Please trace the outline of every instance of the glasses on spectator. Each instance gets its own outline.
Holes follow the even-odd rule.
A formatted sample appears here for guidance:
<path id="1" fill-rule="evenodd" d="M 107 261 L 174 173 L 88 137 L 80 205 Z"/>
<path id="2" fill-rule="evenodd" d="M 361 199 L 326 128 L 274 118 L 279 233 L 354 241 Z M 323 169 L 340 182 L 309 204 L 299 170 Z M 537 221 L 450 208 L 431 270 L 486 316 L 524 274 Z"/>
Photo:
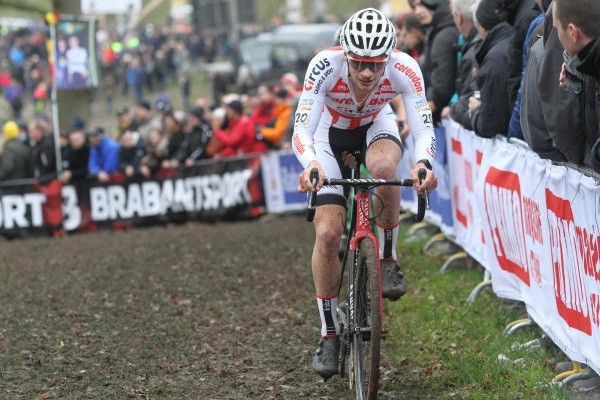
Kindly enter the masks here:
<path id="1" fill-rule="evenodd" d="M 347 55 L 347 59 L 350 66 L 360 72 L 368 68 L 373 72 L 377 72 L 385 68 L 387 61 L 387 57 L 379 60 L 370 58 L 366 59 L 350 56 L 352 55 Z"/>

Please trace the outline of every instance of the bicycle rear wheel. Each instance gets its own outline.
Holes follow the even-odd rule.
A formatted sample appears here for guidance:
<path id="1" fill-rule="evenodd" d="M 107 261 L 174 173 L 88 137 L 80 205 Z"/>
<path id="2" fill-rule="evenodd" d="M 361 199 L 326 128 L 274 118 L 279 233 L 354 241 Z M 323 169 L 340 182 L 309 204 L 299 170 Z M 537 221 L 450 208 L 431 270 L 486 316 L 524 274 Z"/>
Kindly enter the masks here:
<path id="1" fill-rule="evenodd" d="M 378 267 L 378 256 L 375 250 L 375 245 L 371 240 L 363 239 L 360 244 L 357 260 L 357 267 L 354 285 L 354 303 L 353 324 L 355 332 L 352 342 L 352 351 L 354 381 L 358 400 L 376 400 L 378 391 L 380 372 L 380 353 L 382 326 L 381 316 L 382 308 L 380 282 Z"/>

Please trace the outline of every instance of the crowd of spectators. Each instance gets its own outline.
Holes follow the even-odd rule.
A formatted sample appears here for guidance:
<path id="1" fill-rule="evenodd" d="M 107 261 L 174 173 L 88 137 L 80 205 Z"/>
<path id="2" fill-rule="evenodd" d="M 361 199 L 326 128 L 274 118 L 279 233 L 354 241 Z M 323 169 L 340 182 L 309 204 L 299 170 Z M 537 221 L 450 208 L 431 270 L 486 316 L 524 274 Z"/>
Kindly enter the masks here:
<path id="1" fill-rule="evenodd" d="M 98 32 L 105 104 L 108 112 L 114 115 L 114 130 L 108 126 L 88 126 L 82 118 L 73 118 L 67 131 L 60 134 L 60 149 L 56 150 L 52 124 L 47 111 L 48 83 L 47 56 L 43 31 L 14 32 L 0 38 L 0 123 L 4 124 L 0 149 L 0 180 L 34 178 L 43 183 L 57 178 L 64 183 L 79 179 L 95 179 L 105 183 L 116 173 L 131 177 L 151 177 L 164 168 L 188 168 L 202 160 L 237 156 L 290 146 L 292 114 L 301 90 L 299 77 L 287 73 L 275 85 L 264 83 L 245 93 L 228 93 L 217 99 L 202 98 L 190 99 L 189 65 L 201 59 L 210 62 L 220 53 L 227 53 L 228 43 L 223 37 L 173 34 L 166 28 L 154 28 L 131 38 L 103 28 Z M 522 139 L 542 158 L 582 165 L 600 170 L 598 79 L 598 47 L 600 4 L 592 0 L 408 0 L 411 10 L 396 17 L 399 49 L 412 55 L 421 65 L 435 125 L 449 117 L 481 137 L 507 136 Z M 164 90 L 168 84 L 180 86 L 182 110 L 176 110 Z M 24 102 L 35 104 L 35 116 L 26 122 L 21 118 Z M 135 105 L 115 107 L 114 100 L 118 89 Z"/>
<path id="2" fill-rule="evenodd" d="M 165 27 L 151 29 L 135 37 L 104 29 L 98 30 L 99 58 L 102 74 L 102 88 L 94 94 L 94 100 L 103 99 L 105 111 L 116 119 L 103 126 L 90 126 L 80 117 L 73 118 L 65 132 L 59 132 L 60 143 L 55 144 L 55 136 L 47 102 L 49 82 L 48 61 L 43 30 L 19 30 L 0 37 L 0 121 L 4 133 L 0 139 L 0 181 L 34 178 L 42 184 L 57 179 L 64 183 L 85 179 L 96 179 L 100 182 L 108 182 L 115 173 L 130 177 L 152 177 L 161 169 L 190 167 L 201 160 L 236 156 L 289 146 L 292 108 L 300 90 L 298 77 L 286 73 L 275 86 L 262 84 L 252 92 L 240 94 L 230 93 L 217 100 L 207 98 L 191 99 L 189 67 L 194 62 L 212 62 L 218 54 L 227 56 L 229 45 L 225 37 L 212 34 L 201 36 L 194 33 L 185 36 L 174 34 Z M 174 102 L 165 93 L 168 86 L 179 86 L 181 101 Z M 24 104 L 35 110 L 32 118 L 23 115 Z M 118 97 L 135 106 L 117 106 L 114 100 Z M 181 110 L 174 108 L 175 103 L 182 104 Z"/>
<path id="3" fill-rule="evenodd" d="M 68 130 L 60 136 L 60 156 L 62 163 L 57 173 L 57 158 L 51 122 L 44 116 L 38 116 L 26 125 L 20 125 L 13 121 L 6 122 L 3 127 L 3 152 L 0 158 L 0 180 L 34 178 L 43 183 L 57 178 L 65 184 L 79 179 L 96 179 L 102 183 L 110 181 L 113 174 L 123 174 L 127 177 L 151 177 L 161 169 L 193 167 L 198 161 L 210 159 L 215 160 L 252 153 L 263 153 L 269 150 L 290 146 L 292 103 L 294 99 L 282 85 L 273 86 L 261 85 L 256 94 L 231 94 L 225 96 L 217 106 L 204 97 L 196 100 L 188 112 L 173 109 L 171 103 L 162 96 L 152 105 L 144 99 L 131 110 L 125 106 L 120 107 L 114 112 L 116 128 L 112 132 L 101 126 L 88 126 L 82 118 L 76 117 L 70 122 Z"/>
<path id="4" fill-rule="evenodd" d="M 153 177 L 162 169 L 190 168 L 202 160 L 217 160 L 227 157 L 236 157 L 252 153 L 264 153 L 269 150 L 290 146 L 291 132 L 289 128 L 294 99 L 282 85 L 273 86 L 261 85 L 255 94 L 227 94 L 217 106 L 204 97 L 196 99 L 188 112 L 173 109 L 172 104 L 162 96 L 152 105 L 143 99 L 132 111 L 127 107 L 120 107 L 115 111 L 116 129 L 110 132 L 101 126 L 87 127 L 84 121 L 76 116 L 71 122 L 67 134 L 61 136 L 62 169 L 59 178 L 64 184 L 76 179 L 96 179 L 102 183 L 110 181 L 114 174 L 122 174 L 128 177 Z M 53 136 L 48 125 L 43 137 L 51 141 Z M 50 143 L 48 152 L 54 151 Z M 33 141 L 29 131 L 29 143 Z"/>
<path id="5" fill-rule="evenodd" d="M 445 118 L 451 118 L 479 136 L 489 138 L 499 135 L 523 140 L 542 158 L 589 167 L 600 172 L 599 105 L 599 43 L 600 29 L 596 22 L 600 16 L 600 2 L 589 0 L 409 0 L 411 11 L 398 16 L 395 21 L 399 36 L 399 47 L 417 59 L 423 71 L 427 90 L 427 96 L 434 114 L 434 121 L 437 125 Z"/>

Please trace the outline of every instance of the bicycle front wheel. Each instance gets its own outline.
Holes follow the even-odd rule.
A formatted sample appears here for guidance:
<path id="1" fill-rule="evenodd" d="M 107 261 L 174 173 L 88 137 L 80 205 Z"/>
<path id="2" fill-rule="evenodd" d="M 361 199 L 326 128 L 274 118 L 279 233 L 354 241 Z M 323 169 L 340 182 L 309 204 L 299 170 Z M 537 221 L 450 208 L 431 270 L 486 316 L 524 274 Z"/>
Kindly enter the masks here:
<path id="1" fill-rule="evenodd" d="M 378 260 L 374 243 L 370 240 L 365 239 L 361 241 L 357 258 L 357 264 L 354 285 L 354 307 L 353 318 L 354 334 L 352 342 L 353 371 L 357 397 L 358 400 L 376 400 L 378 391 L 380 372 L 380 353 L 382 326 L 381 316 L 382 308 Z"/>

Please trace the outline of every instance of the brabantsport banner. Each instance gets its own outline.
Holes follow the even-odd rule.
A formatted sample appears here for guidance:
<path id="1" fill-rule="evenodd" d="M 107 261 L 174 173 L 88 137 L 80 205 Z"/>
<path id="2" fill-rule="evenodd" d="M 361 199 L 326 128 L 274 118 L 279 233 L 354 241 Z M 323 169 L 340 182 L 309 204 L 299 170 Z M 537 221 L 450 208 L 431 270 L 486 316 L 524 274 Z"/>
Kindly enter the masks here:
<path id="1" fill-rule="evenodd" d="M 113 174 L 109 183 L 101 184 L 94 180 L 83 180 L 64 186 L 56 179 L 45 184 L 31 184 L 0 187 L 0 235 L 6 238 L 24 238 L 34 236 L 59 235 L 63 230 L 69 232 L 88 232 L 104 229 L 120 230 L 138 226 L 184 222 L 190 220 L 237 220 L 257 217 L 265 213 L 260 158 L 257 154 L 243 157 L 203 162 L 185 170 L 160 170 L 157 176 L 149 179 L 135 178 L 127 179 L 121 174 Z"/>
<path id="2" fill-rule="evenodd" d="M 47 201 L 47 195 L 41 191 L 37 189 L 35 185 L 28 184 L 26 185 L 4 186 L 0 187 L 0 236 L 11 239 L 20 238 L 26 238 L 32 236 L 47 236 L 49 232 L 45 224 L 44 218 L 44 214 L 48 212 Z M 60 217 L 60 202 L 57 211 Z"/>
<path id="3" fill-rule="evenodd" d="M 261 216 L 264 212 L 264 204 L 259 156 L 255 155 L 219 161 L 200 162 L 195 166 L 184 171 L 170 170 L 162 171 L 161 177 L 150 179 L 125 179 L 116 175 L 112 177 L 110 184 L 100 185 L 96 182 L 80 183 L 63 187 L 65 230 L 90 231 L 98 229 L 122 229 L 135 226 L 183 222 L 194 219 L 207 221 L 214 220 L 232 220 Z"/>

